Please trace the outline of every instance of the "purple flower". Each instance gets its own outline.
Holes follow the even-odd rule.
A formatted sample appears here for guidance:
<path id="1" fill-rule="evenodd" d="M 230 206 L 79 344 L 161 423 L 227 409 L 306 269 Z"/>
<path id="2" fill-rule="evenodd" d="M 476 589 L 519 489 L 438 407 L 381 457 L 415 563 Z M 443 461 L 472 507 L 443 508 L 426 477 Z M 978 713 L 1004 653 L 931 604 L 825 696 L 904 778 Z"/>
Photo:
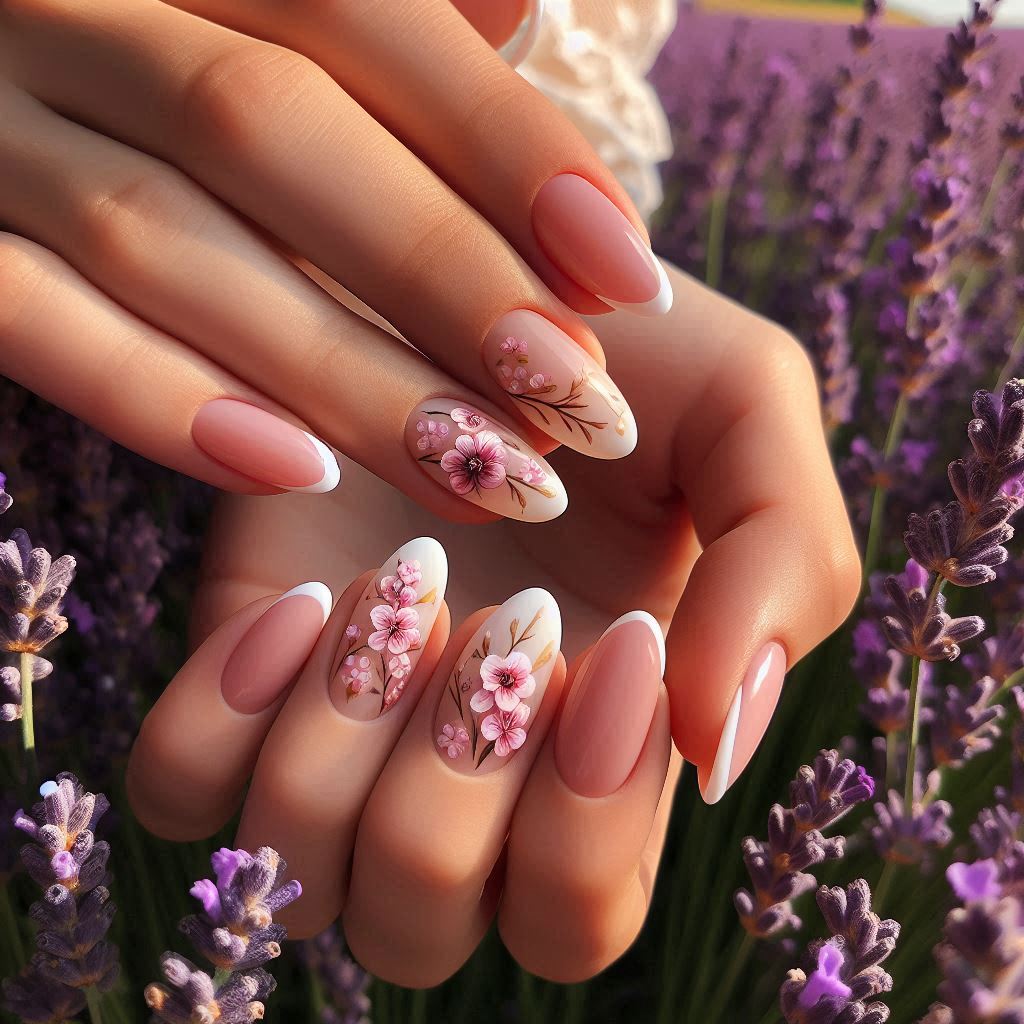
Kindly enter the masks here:
<path id="1" fill-rule="evenodd" d="M 324 991 L 326 1004 L 320 1018 L 320 1024 L 370 1024 L 369 1014 L 371 1007 L 366 991 L 371 978 L 348 955 L 337 925 L 330 927 L 314 938 L 302 943 L 302 956 L 309 967 L 316 972 Z"/>
<path id="2" fill-rule="evenodd" d="M 985 859 L 969 864 L 956 861 L 947 868 L 946 877 L 960 901 L 964 904 L 998 898 L 1003 890 L 999 882 L 999 866 L 994 859 Z"/>
<path id="3" fill-rule="evenodd" d="M 878 802 L 874 805 L 876 820 L 870 831 L 879 855 L 885 859 L 901 864 L 920 864 L 926 871 L 933 862 L 936 851 L 947 846 L 954 836 L 949 824 L 952 808 L 948 801 L 938 800 L 925 804 L 919 798 L 914 800 L 909 810 L 905 806 L 903 797 L 894 790 L 889 790 L 887 803 Z"/>
<path id="4" fill-rule="evenodd" d="M 44 548 L 33 548 L 26 532 L 16 528 L 8 541 L 0 543 L 0 649 L 15 653 L 37 653 L 57 636 L 67 630 L 67 620 L 60 613 L 60 606 L 75 574 L 75 560 L 68 555 L 54 560 Z"/>
<path id="5" fill-rule="evenodd" d="M 995 680 L 990 677 L 984 677 L 964 689 L 954 686 L 947 686 L 944 698 L 936 707 L 925 709 L 924 720 L 931 724 L 930 735 L 932 756 L 935 766 L 959 766 L 981 753 L 989 751 L 1000 734 L 999 722 L 1005 713 L 1003 707 L 989 704 L 999 688 Z"/>
<path id="6" fill-rule="evenodd" d="M 945 597 L 941 594 L 927 594 L 920 588 L 905 590 L 894 575 L 885 580 L 885 589 L 892 603 L 893 613 L 882 618 L 882 624 L 889 642 L 902 653 L 929 661 L 954 660 L 959 657 L 961 644 L 979 635 L 984 629 L 984 621 L 978 616 L 951 618 L 945 611 Z"/>
<path id="7" fill-rule="evenodd" d="M 13 499 L 5 490 L 7 479 L 6 475 L 0 472 L 0 514 L 7 512 L 13 504 Z"/>
<path id="8" fill-rule="evenodd" d="M 848 1002 L 853 991 L 841 979 L 840 972 L 844 964 L 843 955 L 835 945 L 827 942 L 819 948 L 816 970 L 812 972 L 796 1000 L 802 1009 L 812 1009 L 822 998 Z"/>

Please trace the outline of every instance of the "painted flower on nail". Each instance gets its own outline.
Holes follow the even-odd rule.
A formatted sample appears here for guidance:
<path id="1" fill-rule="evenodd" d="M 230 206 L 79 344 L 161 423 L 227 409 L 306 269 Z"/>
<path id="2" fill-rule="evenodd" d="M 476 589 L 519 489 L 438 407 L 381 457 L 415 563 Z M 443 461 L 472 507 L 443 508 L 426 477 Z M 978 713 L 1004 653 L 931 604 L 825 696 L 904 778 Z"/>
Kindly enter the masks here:
<path id="1" fill-rule="evenodd" d="M 420 583 L 423 576 L 421 564 L 419 560 L 406 561 L 399 561 L 397 569 L 397 574 L 404 584 L 410 587 L 414 587 Z"/>
<path id="2" fill-rule="evenodd" d="M 521 652 L 512 652 L 506 658 L 491 654 L 483 660 L 480 669 L 482 688 L 471 698 L 471 708 L 478 712 L 489 710 L 495 705 L 503 711 L 511 712 L 526 698 L 532 695 L 536 686 L 532 671 L 532 665 L 529 658 Z"/>
<path id="3" fill-rule="evenodd" d="M 408 585 L 397 575 L 390 575 L 382 578 L 380 585 L 381 595 L 397 609 L 404 608 L 416 603 L 418 596 L 414 587 Z"/>
<path id="4" fill-rule="evenodd" d="M 514 710 L 508 712 L 499 710 L 483 719 L 480 726 L 481 734 L 494 744 L 494 753 L 499 757 L 505 757 L 522 746 L 526 739 L 526 731 L 523 727 L 529 718 L 530 708 L 524 703 L 518 703 Z"/>
<path id="5" fill-rule="evenodd" d="M 351 641 L 357 641 L 361 635 L 361 629 L 357 624 L 353 623 L 346 627 L 344 634 L 345 639 Z"/>
<path id="6" fill-rule="evenodd" d="M 488 424 L 488 420 L 480 413 L 466 408 L 455 408 L 451 410 L 450 416 L 457 426 L 470 433 L 475 433 L 485 428 Z"/>
<path id="7" fill-rule="evenodd" d="M 370 619 L 377 632 L 371 633 L 366 642 L 373 650 L 380 651 L 386 649 L 393 654 L 401 654 L 419 645 L 421 637 L 418 627 L 419 615 L 414 609 L 406 607 L 397 609 L 389 605 L 380 605 L 370 610 Z"/>
<path id="8" fill-rule="evenodd" d="M 397 681 L 403 681 L 407 678 L 411 671 L 411 660 L 408 654 L 401 654 L 395 655 L 389 660 L 388 669 L 393 679 Z"/>
<path id="9" fill-rule="evenodd" d="M 346 695 L 348 699 L 358 695 L 369 688 L 371 683 L 370 659 L 365 656 L 348 655 L 343 664 L 342 676 L 346 683 Z"/>
<path id="10" fill-rule="evenodd" d="M 436 741 L 438 746 L 445 751 L 450 759 L 455 759 L 466 751 L 469 741 L 469 734 L 463 725 L 456 726 L 451 723 L 446 723 L 442 728 L 441 732 Z"/>
<path id="11" fill-rule="evenodd" d="M 436 450 L 442 446 L 448 436 L 450 429 L 447 424 L 427 419 L 429 420 L 419 420 L 415 426 L 421 436 L 417 440 L 417 447 L 421 450 Z"/>
<path id="12" fill-rule="evenodd" d="M 527 341 L 518 339 L 510 336 L 505 339 L 500 345 L 500 349 L 503 353 L 511 355 L 517 353 L 521 353 L 525 355 L 528 351 L 528 345 Z"/>
<path id="13" fill-rule="evenodd" d="M 449 474 L 449 483 L 455 493 L 462 495 L 482 489 L 493 489 L 501 486 L 506 481 L 506 466 L 508 459 L 508 451 L 500 437 L 491 431 L 484 430 L 474 434 L 464 434 L 457 438 L 454 450 L 447 451 L 441 458 L 442 469 Z M 461 410 L 453 410 L 453 419 L 456 412 Z"/>

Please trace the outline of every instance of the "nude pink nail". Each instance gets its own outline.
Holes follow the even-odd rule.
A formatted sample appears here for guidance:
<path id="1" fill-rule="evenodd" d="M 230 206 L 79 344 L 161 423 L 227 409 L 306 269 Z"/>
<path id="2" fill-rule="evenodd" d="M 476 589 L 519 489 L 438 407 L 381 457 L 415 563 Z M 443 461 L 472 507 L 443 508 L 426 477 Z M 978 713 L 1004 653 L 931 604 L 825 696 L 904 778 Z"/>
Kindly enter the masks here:
<path id="1" fill-rule="evenodd" d="M 323 583 L 311 582 L 296 587 L 284 594 L 261 615 L 245 634 L 229 658 L 221 675 L 221 692 L 226 703 L 238 713 L 255 714 L 266 709 L 280 697 L 309 656 L 331 611 L 333 600 L 331 592 Z"/>
<path id="2" fill-rule="evenodd" d="M 215 399 L 201 407 L 193 420 L 192 437 L 198 447 L 224 465 L 257 481 L 287 490 L 314 493 L 331 491 L 340 481 L 340 468 L 334 455 L 324 443 L 310 434 L 247 402 L 231 399 Z"/>
<path id="3" fill-rule="evenodd" d="M 634 611 L 615 621 L 600 638 L 574 683 L 561 714 L 555 744 L 555 760 L 561 777 L 574 792 L 590 798 L 605 797 L 617 791 L 632 773 L 645 744 L 655 710 L 664 669 L 664 640 L 659 624 L 646 612 Z"/>
<path id="4" fill-rule="evenodd" d="M 561 270 L 584 288 L 613 307 L 646 316 L 657 316 L 668 312 L 674 302 L 671 285 L 660 262 L 626 217 L 608 197 L 583 177 L 567 173 L 550 178 L 535 196 L 532 209 L 533 229 L 544 251 Z"/>
<path id="5" fill-rule="evenodd" d="M 772 641 L 763 646 L 751 663 L 729 709 L 711 772 L 699 769 L 699 779 L 702 796 L 709 805 L 718 802 L 750 762 L 766 731 L 778 701 L 787 667 L 786 651 L 779 642 Z"/>

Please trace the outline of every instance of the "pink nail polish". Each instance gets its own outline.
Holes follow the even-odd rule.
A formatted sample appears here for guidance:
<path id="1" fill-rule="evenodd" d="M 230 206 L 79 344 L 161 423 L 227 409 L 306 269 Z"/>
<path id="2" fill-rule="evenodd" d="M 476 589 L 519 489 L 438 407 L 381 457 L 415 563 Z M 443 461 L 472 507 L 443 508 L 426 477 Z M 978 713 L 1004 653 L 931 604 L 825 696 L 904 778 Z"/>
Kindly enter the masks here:
<path id="1" fill-rule="evenodd" d="M 288 490 L 315 493 L 331 491 L 340 481 L 340 468 L 334 455 L 324 443 L 310 434 L 247 402 L 231 399 L 215 399 L 201 407 L 193 420 L 192 436 L 197 446 L 210 456 L 233 470 L 266 484 Z"/>
<path id="2" fill-rule="evenodd" d="M 674 301 L 671 285 L 660 262 L 618 207 L 590 182 L 578 175 L 566 173 L 550 178 L 535 196 L 532 211 L 532 222 L 535 234 L 547 255 L 572 279 L 609 305 L 641 315 L 654 316 L 667 313 Z"/>
<path id="3" fill-rule="evenodd" d="M 709 805 L 718 802 L 746 767 L 764 736 L 778 701 L 787 667 L 786 650 L 777 642 L 773 641 L 766 644 L 753 659 L 729 709 L 713 765 L 709 773 L 699 769 L 700 788 L 703 798 Z"/>
<path id="4" fill-rule="evenodd" d="M 434 538 L 422 537 L 406 543 L 379 568 L 359 598 L 332 664 L 329 687 L 332 700 L 339 711 L 351 718 L 364 721 L 376 718 L 390 710 L 406 692 L 427 642 L 444 598 L 448 573 L 447 557 L 443 548 Z"/>
<path id="5" fill-rule="evenodd" d="M 245 714 L 256 714 L 274 703 L 299 671 L 311 652 L 331 611 L 333 600 L 331 592 L 323 583 L 311 582 L 296 587 L 284 594 L 261 615 L 245 634 L 227 661 L 221 676 L 221 692 L 226 703 L 236 711 Z"/>
<path id="6" fill-rule="evenodd" d="M 564 781 L 575 793 L 592 798 L 607 796 L 618 790 L 633 771 L 648 735 L 664 671 L 664 640 L 659 624 L 646 612 L 634 611 L 613 622 L 598 641 L 574 683 L 562 711 L 555 742 L 555 762 Z"/>
<path id="7" fill-rule="evenodd" d="M 541 588 L 524 590 L 506 601 L 485 620 L 463 650 L 447 680 L 437 708 L 434 729 L 436 747 L 442 759 L 460 774 L 483 774 L 500 769 L 527 742 L 558 654 L 561 640 L 560 611 L 552 596 Z"/>
<path id="8" fill-rule="evenodd" d="M 553 438 L 584 454 L 603 459 L 621 458 L 634 450 L 637 440 L 636 424 L 631 410 L 607 373 L 568 335 L 546 318 L 531 310 L 516 310 L 502 316 L 489 331 L 482 346 L 482 354 L 488 370 L 525 417 Z"/>

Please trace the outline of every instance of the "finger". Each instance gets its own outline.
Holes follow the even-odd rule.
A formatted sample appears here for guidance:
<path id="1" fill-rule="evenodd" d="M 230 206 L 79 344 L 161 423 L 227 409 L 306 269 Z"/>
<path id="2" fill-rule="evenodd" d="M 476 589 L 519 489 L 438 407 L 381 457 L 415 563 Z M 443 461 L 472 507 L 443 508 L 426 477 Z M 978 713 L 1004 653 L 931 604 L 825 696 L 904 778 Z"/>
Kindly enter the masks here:
<path id="1" fill-rule="evenodd" d="M 557 605 L 547 592 L 533 588 L 516 595 L 495 611 L 473 615 L 456 633 L 427 692 L 372 792 L 361 821 L 354 856 L 349 901 L 343 916 L 344 931 L 355 956 L 370 971 L 394 983 L 417 987 L 438 984 L 463 964 L 481 939 L 494 913 L 501 873 L 496 870 L 515 804 L 554 713 L 565 674 L 559 650 L 561 628 Z"/>
<path id="2" fill-rule="evenodd" d="M 286 410 L 173 337 L 124 310 L 52 252 L 15 234 L 0 233 L 0 372 L 89 423 L 118 442 L 158 462 L 225 489 L 256 494 L 285 489 L 320 493 L 334 488 L 341 472 L 331 450 L 312 434 L 295 425 Z"/>
<path id="3" fill-rule="evenodd" d="M 634 942 L 646 915 L 650 895 L 648 866 L 644 861 L 666 780 L 671 744 L 667 694 L 660 680 L 664 671 L 664 644 L 660 625 L 646 612 L 632 612 L 614 622 L 580 664 L 553 734 L 539 757 L 515 812 L 510 833 L 505 883 L 498 920 L 499 929 L 506 946 L 524 969 L 557 982 L 570 983 L 590 978 L 620 956 Z"/>
<path id="4" fill-rule="evenodd" d="M 478 31 L 481 22 L 485 30 L 507 29 L 506 4 L 490 4 L 495 12 L 483 23 L 479 4 L 469 5 L 464 18 L 448 0 L 419 0 L 388 4 L 386 17 L 376 4 L 319 3 L 312 14 L 300 4 L 290 6 L 284 18 L 275 0 L 243 4 L 231 0 L 182 0 L 180 6 L 307 55 L 334 77 L 357 102 L 430 166 L 507 238 L 559 297 L 580 312 L 597 313 L 614 306 L 646 315 L 660 315 L 672 304 L 671 286 L 650 249 L 646 228 L 626 193 L 573 123 L 547 99 L 505 64 Z"/>
<path id="5" fill-rule="evenodd" d="M 329 589 L 319 582 L 304 584 L 279 597 L 259 599 L 231 617 L 194 654 L 173 679 L 143 723 L 131 753 L 127 774 L 128 795 L 140 823 L 162 837 L 188 841 L 205 837 L 217 831 L 234 813 L 263 741 L 283 703 L 287 690 L 314 646 L 334 603 Z"/>
<path id="6" fill-rule="evenodd" d="M 6 158 L 0 166 L 0 219 L 60 252 L 110 296 L 292 408 L 336 446 L 431 509 L 453 518 L 487 519 L 460 499 L 491 512 L 529 520 L 551 519 L 565 509 L 565 491 L 537 451 L 494 418 L 490 427 L 510 443 L 493 451 L 500 464 L 481 484 L 456 493 L 440 463 L 460 434 L 449 416 L 433 422 L 422 414 L 425 398 L 452 396 L 447 409 L 479 408 L 482 401 L 408 346 L 349 311 L 278 254 L 207 193 L 168 166 L 59 117 L 19 91 L 0 87 L 0 122 Z M 114 420 L 129 404 L 136 414 L 127 427 L 156 436 L 173 424 L 152 396 L 123 390 L 123 380 L 76 340 L 72 358 L 49 368 L 30 347 L 9 355 L 12 376 L 32 374 L 40 387 L 60 395 L 60 403 L 80 411 L 79 379 L 83 372 L 108 392 L 108 401 L 85 418 Z M 276 451 L 247 408 L 216 406 L 197 419 L 195 439 L 212 456 L 269 482 L 298 484 L 299 479 L 270 476 L 262 460 Z M 140 344 L 136 350 L 135 373 L 155 373 L 159 351 Z M 325 489 L 337 476 L 316 463 Z M 66 346 L 60 331 L 46 344 Z M 118 437 L 134 447 L 131 432 Z M 425 477 L 422 470 L 430 471 L 442 488 Z"/>
<path id="7" fill-rule="evenodd" d="M 777 703 L 785 671 L 843 621 L 856 599 L 860 577 L 858 556 L 823 434 L 813 372 L 804 351 L 781 330 L 736 307 L 722 308 L 719 298 L 693 285 L 688 300 L 696 324 L 715 314 L 722 343 L 709 358 L 715 364 L 706 378 L 696 369 L 703 393 L 716 398 L 682 406 L 677 426 L 675 478 L 686 497 L 703 551 L 693 569 L 669 630 L 667 681 L 672 700 L 674 738 L 685 758 L 696 764 L 703 798 L 714 803 L 736 779 L 754 753 Z"/>
<path id="8" fill-rule="evenodd" d="M 270 844 L 284 856 L 303 887 L 304 898 L 280 918 L 294 939 L 316 934 L 339 915 L 347 893 L 349 865 L 359 817 L 371 791 L 437 663 L 448 636 L 449 620 L 444 600 L 448 567 L 443 548 L 431 538 L 420 538 L 404 545 L 373 573 L 362 576 L 349 587 L 263 747 L 246 801 L 236 843 L 247 850 Z"/>
<path id="9" fill-rule="evenodd" d="M 620 458 L 636 444 L 629 408 L 602 368 L 600 347 L 587 327 L 555 299 L 501 236 L 311 61 L 281 47 L 248 38 L 154 0 L 42 1 L 50 16 L 16 15 L 7 39 L 21 84 L 51 107 L 172 164 L 345 285 L 458 380 L 516 410 L 557 440 L 599 457 Z M 509 364 L 501 347 L 509 337 L 529 343 L 529 365 Z M 179 39 L 180 59 L 167 61 L 165 39 Z M 575 416 L 541 415 L 558 400 Z M 512 392 L 509 370 L 525 373 Z M 583 420 L 607 424 L 591 430 Z"/>

